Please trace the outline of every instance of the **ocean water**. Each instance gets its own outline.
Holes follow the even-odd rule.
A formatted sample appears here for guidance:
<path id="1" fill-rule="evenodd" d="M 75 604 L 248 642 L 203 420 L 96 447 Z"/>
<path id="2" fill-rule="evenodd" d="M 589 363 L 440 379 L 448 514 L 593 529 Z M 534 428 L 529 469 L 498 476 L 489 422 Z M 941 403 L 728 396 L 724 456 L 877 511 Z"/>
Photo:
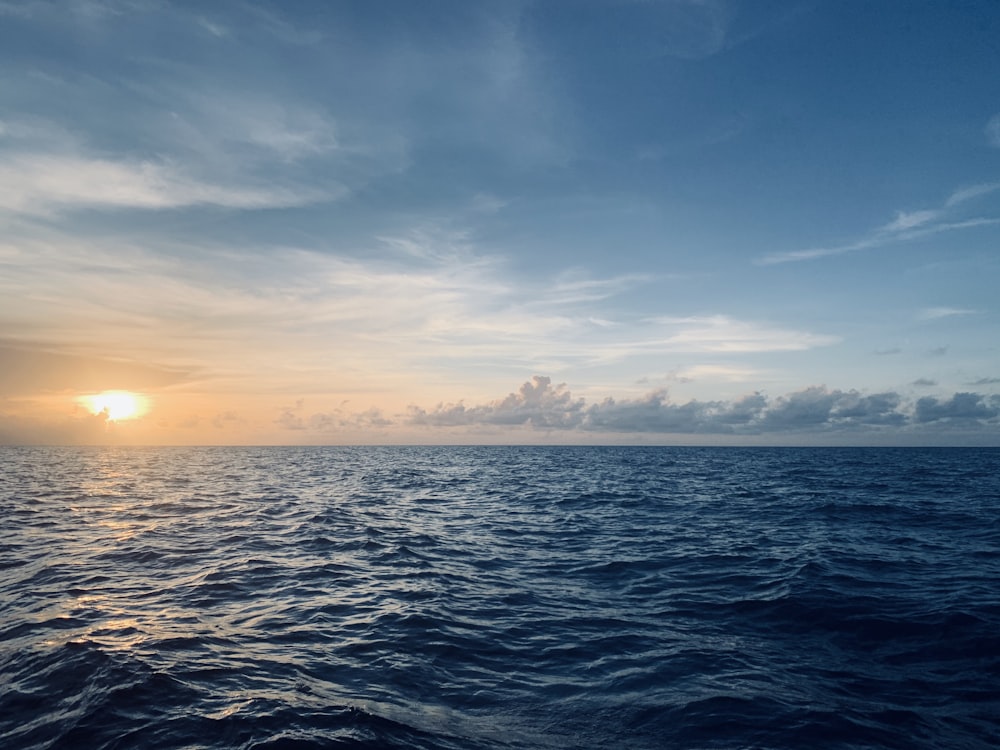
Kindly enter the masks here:
<path id="1" fill-rule="evenodd" d="M 367 447 L 341 448 L 0 448 L 0 748 L 983 748 L 1000 747 L 1000 449 L 866 449 Z"/>

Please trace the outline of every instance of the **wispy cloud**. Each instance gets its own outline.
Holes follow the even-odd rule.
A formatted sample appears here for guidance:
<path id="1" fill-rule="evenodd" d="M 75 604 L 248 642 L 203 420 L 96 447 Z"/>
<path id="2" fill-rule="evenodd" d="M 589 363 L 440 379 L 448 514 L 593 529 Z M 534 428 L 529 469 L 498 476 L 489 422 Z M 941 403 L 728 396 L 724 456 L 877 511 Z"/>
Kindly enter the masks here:
<path id="1" fill-rule="evenodd" d="M 581 269 L 519 278 L 501 258 L 483 254 L 471 233 L 446 221 L 423 221 L 413 230 L 384 235 L 351 255 L 326 246 L 307 248 L 248 242 L 242 245 L 181 242 L 144 235 L 139 239 L 71 236 L 57 225 L 32 224 L 0 241 L 0 326 L 61 351 L 68 343 L 107 356 L 197 370 L 208 388 L 235 387 L 236 381 L 257 381 L 264 390 L 278 385 L 304 394 L 366 387 L 408 393 L 414 382 L 439 384 L 468 377 L 471 371 L 491 379 L 513 376 L 527 369 L 560 374 L 574 368 L 617 367 L 641 360 L 643 369 L 676 366 L 677 354 L 709 354 L 684 375 L 714 382 L 743 382 L 755 372 L 731 356 L 768 352 L 795 352 L 837 343 L 837 335 L 723 315 L 644 317 L 629 309 L 627 299 L 632 289 L 666 281 L 639 274 L 586 275 Z"/>
<path id="2" fill-rule="evenodd" d="M 198 17 L 197 23 L 214 37 L 223 38 L 230 35 L 230 31 L 223 25 L 212 21 L 204 17 Z"/>
<path id="3" fill-rule="evenodd" d="M 923 309 L 917 316 L 919 320 L 928 321 L 957 316 L 961 316 L 974 315 L 980 312 L 976 310 L 960 308 L 946 307 L 932 307 Z"/>
<path id="4" fill-rule="evenodd" d="M 987 123 L 984 130 L 988 144 L 995 148 L 1000 148 L 1000 112 L 990 118 Z"/>
<path id="5" fill-rule="evenodd" d="M 946 201 L 945 206 L 949 208 L 990 193 L 1000 190 L 1000 182 L 992 182 L 979 184 L 956 190 L 952 194 Z"/>
<path id="6" fill-rule="evenodd" d="M 20 213 L 45 215 L 65 209 L 94 208 L 166 209 L 202 205 L 249 209 L 297 206 L 337 197 L 329 192 L 294 187 L 223 185 L 199 180 L 170 164 L 145 161 L 130 162 L 65 155 L 28 153 L 7 158 L 0 166 L 0 209 Z"/>
<path id="7" fill-rule="evenodd" d="M 280 97 L 271 92 L 265 95 L 250 91 L 236 92 L 220 92 L 203 86 L 193 91 L 189 86 L 178 86 L 169 92 L 173 108 L 170 119 L 161 126 L 163 141 L 174 148 L 195 149 L 208 157 L 220 153 L 226 156 L 260 160 L 274 159 L 280 162 L 294 162 L 302 159 L 334 156 L 342 159 L 358 155 L 365 142 L 356 139 L 340 137 L 335 119 L 330 115 L 286 96 Z"/>
<path id="8" fill-rule="evenodd" d="M 680 368 L 667 373 L 666 380 L 679 383 L 686 383 L 702 381 L 746 382 L 760 377 L 761 371 L 751 367 L 723 364 L 701 364 L 688 367 Z"/>
<path id="9" fill-rule="evenodd" d="M 648 274 L 623 274 L 605 278 L 594 278 L 580 269 L 573 269 L 559 274 L 552 285 L 546 289 L 546 294 L 534 303 L 542 306 L 575 304 L 601 301 L 622 293 L 629 289 L 650 281 L 652 277 Z"/>
<path id="10" fill-rule="evenodd" d="M 985 226 L 1000 225 L 1000 218 L 986 217 L 977 217 L 965 219 L 949 219 L 949 215 L 955 208 L 980 197 L 1000 190 L 1000 183 L 984 183 L 955 190 L 940 208 L 897 212 L 895 218 L 857 240 L 843 244 L 767 254 L 755 260 L 757 265 L 771 265 L 812 260 L 880 247 L 891 244 L 920 238 L 936 234 Z"/>
<path id="11" fill-rule="evenodd" d="M 588 279 L 582 301 L 578 290 L 567 290 L 565 279 L 538 279 L 529 284 L 513 283 L 499 260 L 478 254 L 463 234 L 424 225 L 417 236 L 404 232 L 390 250 L 405 246 L 407 253 L 385 252 L 385 243 L 376 244 L 368 259 L 349 258 L 330 251 L 289 247 L 241 247 L 177 244 L 164 240 L 135 242 L 107 237 L 90 240 L 35 225 L 0 241 L 0 328 L 20 331 L 25 340 L 61 347 L 68 342 L 113 356 L 143 359 L 166 358 L 169 364 L 199 363 L 209 373 L 241 371 L 244 378 L 284 372 L 291 383 L 313 380 L 316 388 L 335 371 L 339 385 L 368 380 L 403 381 L 415 371 L 433 372 L 461 366 L 560 367 L 594 354 L 604 339 L 614 340 L 614 324 L 600 318 L 598 305 L 613 305 L 613 294 L 626 288 L 618 279 Z M 551 300 L 544 309 L 533 306 L 539 297 Z"/>
<path id="12" fill-rule="evenodd" d="M 691 352 L 738 353 L 786 351 L 799 351 L 838 343 L 841 337 L 740 320 L 724 315 L 711 316 L 669 317 L 656 318 L 651 321 L 668 335 L 651 338 L 649 345 L 672 351 Z"/>
<path id="13" fill-rule="evenodd" d="M 907 212 L 898 211 L 895 219 L 877 230 L 881 234 L 887 234 L 904 232 L 919 227 L 939 218 L 942 213 L 937 210 L 923 210 L 919 211 Z"/>
<path id="14" fill-rule="evenodd" d="M 659 51 L 663 54 L 684 59 L 698 60 L 706 58 L 718 53 L 726 47 L 731 20 L 731 12 L 724 3 L 717 0 L 676 0 L 654 6 L 656 16 L 648 18 L 657 32 Z M 648 8 L 650 4 L 642 2 L 630 4 Z"/>

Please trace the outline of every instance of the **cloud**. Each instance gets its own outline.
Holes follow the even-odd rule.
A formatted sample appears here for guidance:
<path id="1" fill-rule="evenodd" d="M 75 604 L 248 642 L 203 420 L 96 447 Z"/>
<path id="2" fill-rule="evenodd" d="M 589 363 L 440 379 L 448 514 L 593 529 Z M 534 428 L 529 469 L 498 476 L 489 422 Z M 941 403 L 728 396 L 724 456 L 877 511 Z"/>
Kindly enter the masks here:
<path id="1" fill-rule="evenodd" d="M 325 34 L 317 28 L 313 27 L 307 28 L 293 23 L 280 14 L 270 11 L 262 3 L 247 3 L 242 5 L 242 10 L 252 18 L 254 25 L 269 35 L 286 44 L 306 46 L 317 44 L 325 38 Z"/>
<path id="2" fill-rule="evenodd" d="M 1000 182 L 994 182 L 979 184 L 957 190 L 953 192 L 946 202 L 946 207 L 952 207 L 981 196 L 989 194 L 1000 189 Z"/>
<path id="3" fill-rule="evenodd" d="M 933 380 L 926 378 L 919 378 L 913 381 L 912 381 L 911 385 L 921 387 L 929 387 L 936 386 L 937 382 Z"/>
<path id="4" fill-rule="evenodd" d="M 721 364 L 704 364 L 681 368 L 667 373 L 667 380 L 682 383 L 711 380 L 719 380 L 727 382 L 745 382 L 760 376 L 760 371 L 756 369 L 747 367 Z"/>
<path id="5" fill-rule="evenodd" d="M 654 4 L 639 2 L 640 7 L 655 8 L 656 14 L 647 19 L 647 30 L 655 36 L 654 50 L 669 56 L 690 60 L 701 60 L 716 54 L 725 48 L 731 19 L 731 14 L 725 3 L 715 0 L 673 0 L 667 3 Z"/>
<path id="6" fill-rule="evenodd" d="M 19 213 L 46 215 L 67 208 L 134 209 L 158 210 L 200 205 L 212 205 L 229 208 L 254 209 L 297 206 L 332 199 L 336 194 L 316 190 L 274 186 L 248 186 L 215 184 L 190 177 L 174 165 L 145 161 L 131 162 L 64 155 L 30 153 L 7 157 L 0 166 L 0 208 Z"/>
<path id="7" fill-rule="evenodd" d="M 841 428 L 871 425 L 899 425 L 905 422 L 905 417 L 897 411 L 901 398 L 895 393 L 881 393 L 868 396 L 863 396 L 855 391 L 828 390 L 824 387 L 812 387 L 775 400 L 768 409 L 761 423 L 762 431 L 782 431 L 823 428 Z"/>
<path id="8" fill-rule="evenodd" d="M 1000 112 L 990 118 L 987 123 L 984 130 L 987 139 L 987 143 L 994 148 L 1000 148 Z"/>
<path id="9" fill-rule="evenodd" d="M 1000 400 L 972 393 L 958 393 L 946 400 L 926 396 L 912 404 L 893 391 L 869 394 L 815 386 L 772 399 L 758 392 L 728 401 L 700 401 L 672 402 L 666 389 L 658 389 L 634 400 L 609 398 L 593 403 L 574 397 L 565 384 L 553 385 L 550 378 L 536 375 L 515 393 L 484 404 L 442 403 L 431 409 L 411 406 L 405 422 L 413 426 L 451 428 L 481 425 L 517 427 L 535 430 L 598 433 L 707 434 L 751 437 L 772 434 L 825 434 L 849 431 L 904 433 L 929 423 L 945 421 L 975 427 L 996 427 Z"/>
<path id="10" fill-rule="evenodd" d="M 969 383 L 971 385 L 989 385 L 1000 384 L 1000 377 L 985 377 Z"/>
<path id="11" fill-rule="evenodd" d="M 381 409 L 374 407 L 358 412 L 351 412 L 346 409 L 347 400 L 337 409 L 305 415 L 305 399 L 298 399 L 293 406 L 285 406 L 281 408 L 279 417 L 273 422 L 283 429 L 313 434 L 348 431 L 355 435 L 359 430 L 369 432 L 392 426 L 395 421 L 384 415 Z"/>
<path id="12" fill-rule="evenodd" d="M 922 226 L 940 217 L 941 212 L 937 210 L 921 210 L 923 211 L 906 212 L 898 211 L 895 219 L 877 230 L 880 233 L 895 233 L 902 232 Z"/>
<path id="13" fill-rule="evenodd" d="M 355 138 L 342 139 L 333 117 L 319 109 L 294 101 L 291 97 L 250 92 L 219 92 L 202 88 L 193 92 L 184 87 L 172 94 L 174 106 L 167 122 L 162 125 L 161 139 L 179 151 L 194 151 L 208 159 L 218 158 L 220 152 L 225 160 L 237 157 L 243 162 L 252 161 L 254 165 L 271 160 L 276 161 L 275 167 L 317 158 L 345 161 L 357 160 L 366 143 Z"/>
<path id="14" fill-rule="evenodd" d="M 552 285 L 547 289 L 544 297 L 535 303 L 539 305 L 556 305 L 595 302 L 617 295 L 639 284 L 649 282 L 652 278 L 647 274 L 626 274 L 605 278 L 592 278 L 579 269 L 573 269 L 559 274 Z"/>
<path id="15" fill-rule="evenodd" d="M 567 6 L 567 12 L 573 14 L 573 25 L 578 27 L 582 37 L 581 42 L 593 44 L 595 36 L 603 34 L 601 45 L 617 45 L 616 54 L 631 57 L 637 57 L 642 61 L 663 57 L 692 61 L 704 60 L 743 43 L 763 33 L 795 12 L 786 8 L 777 9 L 755 8 L 753 14 L 736 13 L 732 2 L 722 0 L 604 0 L 597 3 L 580 3 Z"/>
<path id="16" fill-rule="evenodd" d="M 241 2 L 224 10 L 225 23 L 172 3 L 90 3 L 67 3 L 71 8 L 104 7 L 113 12 L 91 15 L 86 28 L 57 4 L 39 2 L 23 15 L 26 35 L 43 47 L 84 49 L 89 67 L 79 70 L 66 64 L 73 55 L 43 55 L 38 69 L 11 81 L 6 121 L 0 129 L 0 208 L 38 215 L 70 207 L 155 209 L 210 205 L 242 209 L 288 208 L 335 200 L 379 176 L 400 171 L 406 164 L 406 134 L 400 124 L 365 108 L 371 87 L 355 81 L 369 72 L 375 53 L 334 45 L 318 54 L 309 67 L 351 70 L 346 89 L 318 97 L 303 73 L 288 81 L 288 24 L 277 15 Z M 114 84 L 101 72 L 114 69 Z M 334 87 L 339 78 L 322 83 Z"/>
<path id="17" fill-rule="evenodd" d="M 978 314 L 979 311 L 969 309 L 946 307 L 934 307 L 928 308 L 921 311 L 918 316 L 918 320 L 935 320 L 949 317 L 971 315 Z"/>
<path id="18" fill-rule="evenodd" d="M 207 31 L 213 36 L 219 38 L 224 38 L 230 36 L 230 30 L 222 25 L 200 16 L 197 20 L 198 25 L 205 29 Z"/>
<path id="19" fill-rule="evenodd" d="M 563 384 L 552 386 L 550 377 L 535 375 L 530 381 L 523 384 L 517 393 L 510 393 L 507 397 L 480 406 L 468 407 L 461 403 L 446 405 L 441 404 L 429 411 L 414 406 L 410 408 L 409 423 L 417 425 L 449 426 L 478 424 L 499 425 L 527 425 L 541 429 L 568 429 L 579 424 L 584 403 L 582 399 L 574 399 Z"/>
<path id="20" fill-rule="evenodd" d="M 753 261 L 759 265 L 772 265 L 784 263 L 811 260 L 873 247 L 878 244 L 873 238 L 848 244 L 822 248 L 813 248 L 801 250 L 768 254 Z"/>
<path id="21" fill-rule="evenodd" d="M 954 393 L 950 399 L 944 400 L 928 396 L 917 400 L 913 419 L 920 423 L 936 422 L 944 420 L 951 422 L 972 422 L 979 423 L 986 420 L 993 420 L 1000 412 L 996 405 L 996 398 L 991 400 L 986 396 L 970 392 Z"/>
<path id="22" fill-rule="evenodd" d="M 241 247 L 150 238 L 73 237 L 56 226 L 37 227 L 0 239 L 0 328 L 10 331 L 31 327 L 24 335 L 38 341 L 73 342 L 76 351 L 106 352 L 114 357 L 194 371 L 209 388 L 256 379 L 284 383 L 295 393 L 317 393 L 330 387 L 332 372 L 337 386 L 351 391 L 363 387 L 409 390 L 415 378 L 431 384 L 473 369 L 509 378 L 525 370 L 552 374 L 643 359 L 643 368 L 673 354 L 741 355 L 745 353 L 802 351 L 839 342 L 836 335 L 721 315 L 648 318 L 629 311 L 624 296 L 649 279 L 638 275 L 586 276 L 579 272 L 515 277 L 501 258 L 481 255 L 470 234 L 444 223 L 422 222 L 418 230 L 401 232 L 360 248 L 367 258 L 353 258 L 325 248 L 309 249 L 248 242 Z M 736 382 L 754 376 L 745 366 L 709 359 L 682 376 Z"/>
<path id="23" fill-rule="evenodd" d="M 736 320 L 726 315 L 713 316 L 663 317 L 650 320 L 668 335 L 651 339 L 649 345 L 664 351 L 735 353 L 788 351 L 798 351 L 839 343 L 840 337 L 772 326 L 753 322 Z"/>
<path id="24" fill-rule="evenodd" d="M 245 424 L 246 420 L 236 412 L 231 410 L 229 410 L 215 414 L 211 421 L 212 426 L 217 429 L 224 429 L 232 426 Z"/>
<path id="25" fill-rule="evenodd" d="M 940 208 L 911 211 L 898 211 L 894 219 L 854 241 L 843 244 L 785 252 L 769 253 L 754 260 L 757 265 L 771 265 L 812 260 L 880 247 L 890 244 L 907 241 L 941 233 L 1000 224 L 1000 218 L 979 217 L 966 219 L 948 220 L 949 213 L 959 206 L 1000 189 L 1000 183 L 984 183 L 953 191 Z"/>
<path id="26" fill-rule="evenodd" d="M 285 430 L 306 430 L 306 423 L 304 419 L 295 413 L 297 409 L 290 407 L 283 407 L 280 416 L 273 422 Z"/>
<path id="27" fill-rule="evenodd" d="M 381 409 L 374 406 L 364 411 L 355 413 L 348 413 L 343 410 L 339 410 L 332 412 L 313 414 L 309 419 L 309 429 L 320 432 L 352 431 L 361 430 L 370 431 L 390 427 L 396 423 L 393 419 L 384 415 Z"/>
<path id="28" fill-rule="evenodd" d="M 692 400 L 682 404 L 670 403 L 667 390 L 657 390 L 639 399 L 625 400 L 606 399 L 587 408 L 580 428 L 593 431 L 669 433 L 731 433 L 757 419 L 767 401 L 761 394 L 753 394 L 731 403 L 713 401 L 707 402 Z"/>
<path id="29" fill-rule="evenodd" d="M 344 407 L 328 412 L 318 412 L 306 417 L 302 414 L 305 403 L 303 399 L 299 399 L 294 406 L 281 407 L 281 413 L 274 423 L 286 430 L 315 433 L 327 433 L 340 431 L 377 430 L 391 426 L 395 423 L 391 418 L 385 416 L 377 406 L 360 412 L 349 412 Z"/>

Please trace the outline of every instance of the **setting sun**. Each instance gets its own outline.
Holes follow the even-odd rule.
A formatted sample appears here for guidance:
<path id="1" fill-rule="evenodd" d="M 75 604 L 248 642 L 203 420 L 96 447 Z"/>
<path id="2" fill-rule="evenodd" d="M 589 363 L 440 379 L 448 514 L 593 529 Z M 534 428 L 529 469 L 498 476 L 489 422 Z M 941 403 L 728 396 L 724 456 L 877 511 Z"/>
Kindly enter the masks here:
<path id="1" fill-rule="evenodd" d="M 88 406 L 94 414 L 106 413 L 109 420 L 124 420 L 139 417 L 146 411 L 145 398 L 126 391 L 106 391 L 102 393 L 83 397 L 82 401 Z"/>

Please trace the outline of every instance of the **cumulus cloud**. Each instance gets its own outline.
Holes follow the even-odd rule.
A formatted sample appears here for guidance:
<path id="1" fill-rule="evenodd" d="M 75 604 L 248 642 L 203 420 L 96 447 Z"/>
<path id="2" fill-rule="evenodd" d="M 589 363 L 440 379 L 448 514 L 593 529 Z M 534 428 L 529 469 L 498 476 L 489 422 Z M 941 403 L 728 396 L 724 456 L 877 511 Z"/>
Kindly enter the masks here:
<path id="1" fill-rule="evenodd" d="M 246 420 L 236 412 L 231 410 L 227 410 L 216 414 L 211 421 L 212 426 L 217 429 L 222 429 L 236 425 L 246 424 Z"/>
<path id="2" fill-rule="evenodd" d="M 384 415 L 376 406 L 360 412 L 351 412 L 343 407 L 327 412 L 320 412 L 307 416 L 303 414 L 305 401 L 299 398 L 293 406 L 281 407 L 279 416 L 273 423 L 287 430 L 317 433 L 327 433 L 345 430 L 370 430 L 388 427 L 394 424 L 394 420 Z"/>
<path id="3" fill-rule="evenodd" d="M 283 428 L 289 430 L 306 430 L 306 421 L 296 412 L 302 408 L 302 403 L 300 400 L 294 407 L 286 406 L 281 408 L 281 413 L 274 423 Z"/>
<path id="4" fill-rule="evenodd" d="M 760 394 L 753 394 L 731 403 L 692 400 L 683 404 L 671 403 L 666 390 L 657 390 L 639 399 L 617 401 L 611 397 L 586 409 L 584 419 L 580 426 L 587 430 L 622 432 L 681 433 L 731 433 L 757 419 L 767 400 Z"/>
<path id="5" fill-rule="evenodd" d="M 855 391 L 828 390 L 824 387 L 812 387 L 779 398 L 772 402 L 763 417 L 760 426 L 763 431 L 780 431 L 825 428 L 846 428 L 879 425 L 902 425 L 906 417 L 898 411 L 901 398 L 896 393 L 882 393 L 865 396 Z"/>
<path id="6" fill-rule="evenodd" d="M 317 413 L 312 415 L 309 420 L 309 427 L 314 430 L 328 432 L 341 430 L 376 429 L 389 427 L 396 423 L 393 419 L 384 415 L 382 411 L 375 406 L 361 412 L 351 413 L 341 410 L 325 413 Z"/>
<path id="7" fill-rule="evenodd" d="M 964 426 L 998 426 L 999 400 L 971 393 L 959 393 L 946 400 L 926 396 L 911 404 L 896 392 L 865 393 L 815 386 L 771 399 L 758 391 L 730 401 L 702 401 L 672 402 L 666 389 L 658 389 L 634 400 L 609 398 L 593 403 L 574 397 L 565 384 L 553 385 L 550 378 L 536 375 L 515 393 L 483 404 L 442 403 L 431 409 L 411 406 L 407 421 L 410 425 L 433 427 L 454 427 L 480 425 L 499 425 L 552 431 L 557 430 L 609 433 L 707 434 L 745 436 L 781 433 L 826 433 L 844 431 L 903 430 L 933 422 L 962 422 Z"/>
<path id="8" fill-rule="evenodd" d="M 990 398 L 984 395 L 968 392 L 955 393 L 950 399 L 940 399 L 928 396 L 917 400 L 913 419 L 920 423 L 936 422 L 946 420 L 951 422 L 980 423 L 986 420 L 993 420 L 1000 414 L 996 397 Z"/>
<path id="9" fill-rule="evenodd" d="M 552 386 L 550 377 L 535 375 L 530 382 L 525 382 L 516 393 L 510 393 L 504 398 L 482 405 L 467 407 L 462 403 L 439 405 L 430 411 L 414 406 L 410 409 L 409 420 L 411 424 L 421 425 L 446 426 L 480 424 L 501 425 L 526 425 L 543 429 L 569 429 L 579 425 L 584 404 L 583 399 L 574 399 L 564 384 Z"/>

